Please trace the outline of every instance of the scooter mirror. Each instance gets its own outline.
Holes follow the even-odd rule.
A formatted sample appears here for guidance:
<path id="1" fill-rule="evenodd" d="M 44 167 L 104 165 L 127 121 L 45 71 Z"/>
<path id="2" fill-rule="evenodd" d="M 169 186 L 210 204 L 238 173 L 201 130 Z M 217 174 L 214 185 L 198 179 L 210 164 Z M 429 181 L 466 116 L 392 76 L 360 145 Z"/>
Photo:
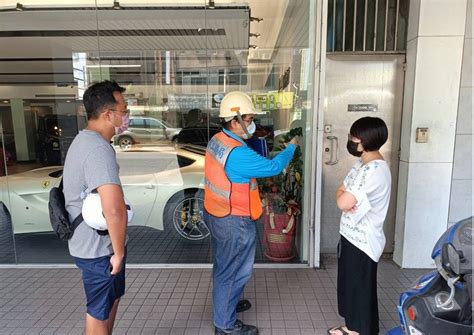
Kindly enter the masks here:
<path id="1" fill-rule="evenodd" d="M 444 270 L 449 274 L 453 276 L 458 276 L 460 273 L 460 256 L 454 246 L 450 243 L 445 243 L 442 248 L 441 253 L 441 264 Z"/>

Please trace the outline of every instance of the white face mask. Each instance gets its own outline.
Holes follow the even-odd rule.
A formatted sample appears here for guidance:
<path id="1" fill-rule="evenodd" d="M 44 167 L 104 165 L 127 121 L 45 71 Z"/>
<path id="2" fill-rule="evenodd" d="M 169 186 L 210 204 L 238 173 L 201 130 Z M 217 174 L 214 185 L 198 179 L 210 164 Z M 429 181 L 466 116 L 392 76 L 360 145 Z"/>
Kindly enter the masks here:
<path id="1" fill-rule="evenodd" d="M 250 139 L 255 132 L 256 130 L 256 126 L 253 120 L 250 125 L 247 127 L 245 129 L 241 122 L 241 124 L 243 129 L 244 129 L 244 133 L 243 138 L 246 139 Z"/>
<path id="2" fill-rule="evenodd" d="M 248 133 L 251 135 L 253 135 L 255 133 L 256 129 L 256 125 L 254 121 L 252 121 L 250 125 L 247 128 Z"/>

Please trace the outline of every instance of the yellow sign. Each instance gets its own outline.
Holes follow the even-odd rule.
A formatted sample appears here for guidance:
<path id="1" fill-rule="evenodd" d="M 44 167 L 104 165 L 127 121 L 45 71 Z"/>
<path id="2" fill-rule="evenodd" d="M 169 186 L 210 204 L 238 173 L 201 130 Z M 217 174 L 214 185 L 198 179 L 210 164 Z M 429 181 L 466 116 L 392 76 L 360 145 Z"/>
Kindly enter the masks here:
<path id="1" fill-rule="evenodd" d="M 288 109 L 293 107 L 294 96 L 294 92 L 272 92 L 270 93 L 251 93 L 249 94 L 252 98 L 254 105 L 256 109 L 265 111 L 268 110 L 284 109 Z"/>

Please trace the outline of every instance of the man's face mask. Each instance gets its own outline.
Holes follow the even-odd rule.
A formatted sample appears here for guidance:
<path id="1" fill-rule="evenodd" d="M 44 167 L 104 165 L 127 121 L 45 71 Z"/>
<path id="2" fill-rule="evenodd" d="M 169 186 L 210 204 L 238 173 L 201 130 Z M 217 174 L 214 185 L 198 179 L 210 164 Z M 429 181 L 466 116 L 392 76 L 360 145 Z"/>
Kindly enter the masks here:
<path id="1" fill-rule="evenodd" d="M 253 135 L 255 133 L 256 129 L 256 125 L 254 121 L 252 121 L 250 125 L 247 128 L 247 132 L 251 135 Z"/>
<path id="2" fill-rule="evenodd" d="M 129 124 L 130 120 L 129 118 L 129 114 L 128 112 L 124 114 L 122 114 L 121 119 L 121 125 L 117 127 L 117 126 L 114 125 L 115 129 L 115 134 L 117 135 L 122 133 L 128 129 Z M 114 112 L 116 112 L 115 110 Z"/>

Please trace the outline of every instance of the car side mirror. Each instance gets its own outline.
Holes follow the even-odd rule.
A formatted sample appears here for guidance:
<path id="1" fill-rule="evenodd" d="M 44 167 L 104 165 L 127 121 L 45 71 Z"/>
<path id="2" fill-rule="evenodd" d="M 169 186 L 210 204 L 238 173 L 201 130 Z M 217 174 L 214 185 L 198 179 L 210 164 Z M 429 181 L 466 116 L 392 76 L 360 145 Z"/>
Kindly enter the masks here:
<path id="1" fill-rule="evenodd" d="M 461 260 L 459 254 L 455 248 L 451 243 L 445 243 L 442 248 L 441 253 L 441 264 L 444 270 L 449 274 L 457 277 L 460 273 L 460 264 Z"/>

